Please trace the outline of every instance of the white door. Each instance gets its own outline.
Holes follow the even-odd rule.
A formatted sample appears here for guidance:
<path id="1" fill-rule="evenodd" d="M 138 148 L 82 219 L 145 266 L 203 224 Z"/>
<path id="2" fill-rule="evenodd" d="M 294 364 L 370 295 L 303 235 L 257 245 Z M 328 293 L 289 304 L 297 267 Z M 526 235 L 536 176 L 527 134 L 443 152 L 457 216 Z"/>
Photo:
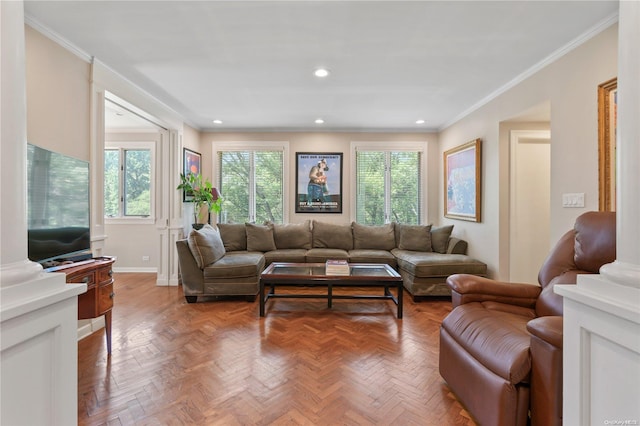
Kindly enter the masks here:
<path id="1" fill-rule="evenodd" d="M 510 174 L 510 274 L 509 280 L 513 282 L 536 283 L 538 272 L 550 249 L 550 131 L 511 131 L 510 144 L 511 151 Z"/>

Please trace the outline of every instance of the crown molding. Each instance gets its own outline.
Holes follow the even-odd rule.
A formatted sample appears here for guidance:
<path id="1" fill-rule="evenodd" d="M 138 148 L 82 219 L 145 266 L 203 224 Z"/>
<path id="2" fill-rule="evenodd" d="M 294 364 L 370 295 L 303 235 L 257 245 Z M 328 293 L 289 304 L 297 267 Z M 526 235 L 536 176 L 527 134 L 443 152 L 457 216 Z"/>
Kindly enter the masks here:
<path id="1" fill-rule="evenodd" d="M 69 51 L 87 63 L 92 63 L 92 56 L 69 41 L 31 17 L 25 14 L 25 23 L 49 39 L 60 45 L 60 46 Z"/>
<path id="2" fill-rule="evenodd" d="M 545 58 L 495 91 L 479 101 L 447 122 L 437 130 L 439 133 L 464 118 L 509 90 L 532 76 L 547 66 L 551 64 L 594 37 L 614 24 L 618 22 L 619 18 L 618 12 L 615 13 L 604 19 L 588 30 L 565 45 L 553 52 Z"/>

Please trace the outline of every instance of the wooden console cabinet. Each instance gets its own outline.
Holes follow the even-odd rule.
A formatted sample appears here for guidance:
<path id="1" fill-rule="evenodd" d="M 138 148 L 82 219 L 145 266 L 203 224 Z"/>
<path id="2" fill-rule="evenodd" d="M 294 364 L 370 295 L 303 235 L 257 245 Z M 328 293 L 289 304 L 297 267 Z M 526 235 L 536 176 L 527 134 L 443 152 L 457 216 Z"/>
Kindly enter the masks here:
<path id="1" fill-rule="evenodd" d="M 102 257 L 95 259 L 89 263 L 71 267 L 63 270 L 66 275 L 66 283 L 85 283 L 87 286 L 87 292 L 78 296 L 78 319 L 90 319 L 105 315 L 105 330 L 108 354 L 111 355 L 111 333 L 112 311 L 115 294 L 113 288 L 114 281 L 112 267 L 116 258 Z"/>

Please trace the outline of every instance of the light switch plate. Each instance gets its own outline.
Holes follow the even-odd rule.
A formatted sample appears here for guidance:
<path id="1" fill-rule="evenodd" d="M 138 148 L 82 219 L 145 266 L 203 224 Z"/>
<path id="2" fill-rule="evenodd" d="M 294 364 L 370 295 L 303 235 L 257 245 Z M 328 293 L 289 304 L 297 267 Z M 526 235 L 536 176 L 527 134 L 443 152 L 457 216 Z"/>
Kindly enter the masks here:
<path id="1" fill-rule="evenodd" d="M 562 196 L 562 206 L 566 208 L 583 208 L 585 205 L 585 193 L 564 193 Z"/>

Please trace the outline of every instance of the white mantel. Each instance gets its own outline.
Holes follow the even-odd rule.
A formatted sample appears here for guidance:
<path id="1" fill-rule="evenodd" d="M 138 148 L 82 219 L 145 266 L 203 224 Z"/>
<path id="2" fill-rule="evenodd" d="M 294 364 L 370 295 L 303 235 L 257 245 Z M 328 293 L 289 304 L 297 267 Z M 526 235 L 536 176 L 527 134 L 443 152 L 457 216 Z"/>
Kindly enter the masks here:
<path id="1" fill-rule="evenodd" d="M 640 243 L 640 167 L 640 101 L 640 1 L 621 1 L 619 12 L 618 115 L 616 168 L 617 172 L 617 204 L 616 261 L 601 268 L 599 275 L 580 275 L 575 286 L 556 286 L 555 291 L 564 297 L 563 386 L 563 424 L 570 425 L 640 424 Z"/>

